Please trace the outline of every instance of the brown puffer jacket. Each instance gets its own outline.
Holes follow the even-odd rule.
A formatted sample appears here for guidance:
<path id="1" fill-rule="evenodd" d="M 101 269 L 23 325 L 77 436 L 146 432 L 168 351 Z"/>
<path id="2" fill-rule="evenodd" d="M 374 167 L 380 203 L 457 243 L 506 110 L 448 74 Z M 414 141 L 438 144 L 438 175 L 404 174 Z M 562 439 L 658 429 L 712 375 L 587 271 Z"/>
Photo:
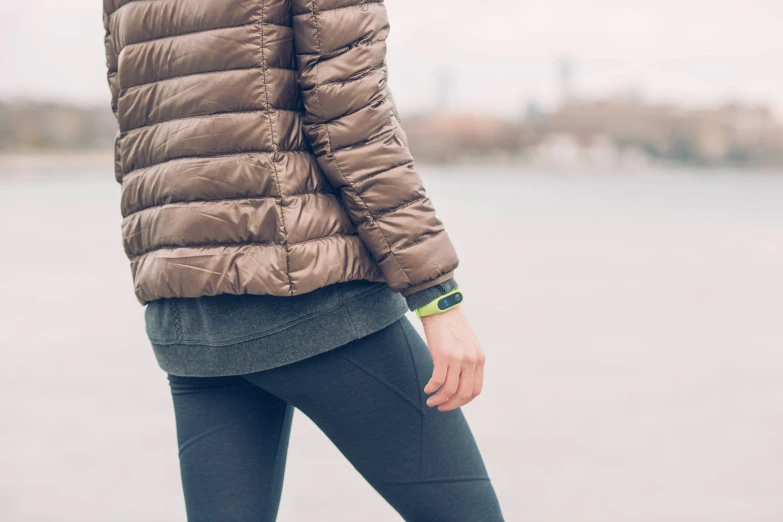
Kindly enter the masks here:
<path id="1" fill-rule="evenodd" d="M 363 279 L 385 282 L 405 296 L 450 279 L 459 259 L 416 172 L 388 85 L 385 58 L 389 22 L 381 0 L 104 0 L 105 42 L 113 109 L 120 125 L 115 148 L 116 178 L 122 184 L 123 246 L 130 259 L 136 294 L 141 303 L 164 297 L 193 297 L 222 294 L 299 295 L 336 282 Z"/>

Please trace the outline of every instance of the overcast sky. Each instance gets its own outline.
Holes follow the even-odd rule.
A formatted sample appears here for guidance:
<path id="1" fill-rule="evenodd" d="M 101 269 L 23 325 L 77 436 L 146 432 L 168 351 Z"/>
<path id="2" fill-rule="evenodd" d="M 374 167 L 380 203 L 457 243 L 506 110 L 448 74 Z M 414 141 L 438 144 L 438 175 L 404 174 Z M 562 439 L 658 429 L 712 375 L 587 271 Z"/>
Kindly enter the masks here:
<path id="1" fill-rule="evenodd" d="M 783 0 L 386 0 L 392 24 L 389 46 L 390 84 L 404 113 L 424 109 L 437 103 L 439 77 L 450 77 L 446 106 L 499 114 L 516 114 L 530 99 L 547 106 L 558 101 L 557 63 L 562 56 L 569 56 L 574 65 L 574 88 L 579 95 L 596 96 L 629 89 L 638 90 L 649 100 L 703 105 L 733 99 L 755 103 L 770 103 L 783 117 Z M 102 42 L 101 0 L 48 0 L 20 1 L 0 0 L 0 97 L 26 96 L 90 103 L 108 103 Z"/>

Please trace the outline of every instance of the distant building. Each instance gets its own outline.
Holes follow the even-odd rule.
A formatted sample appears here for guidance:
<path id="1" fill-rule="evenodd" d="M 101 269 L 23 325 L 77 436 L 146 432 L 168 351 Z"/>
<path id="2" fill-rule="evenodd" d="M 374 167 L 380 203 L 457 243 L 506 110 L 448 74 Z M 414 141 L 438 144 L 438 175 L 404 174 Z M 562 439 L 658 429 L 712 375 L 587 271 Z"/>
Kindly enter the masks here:
<path id="1" fill-rule="evenodd" d="M 461 113 L 436 113 L 406 119 L 404 124 L 414 156 L 425 160 L 443 162 L 453 162 L 476 157 L 490 158 L 511 157 L 518 156 L 536 140 L 532 130 L 528 125 L 515 121 L 511 121 L 489 116 Z"/>
<path id="2" fill-rule="evenodd" d="M 532 123 L 542 120 L 543 112 L 540 106 L 537 102 L 533 100 L 528 100 L 525 106 L 524 117 L 523 119 Z"/>
<path id="3" fill-rule="evenodd" d="M 443 70 L 438 73 L 436 79 L 435 100 L 434 107 L 437 112 L 445 112 L 448 108 L 450 104 L 453 84 L 453 80 L 452 75 L 447 71 Z"/>
<path id="4" fill-rule="evenodd" d="M 72 150 L 95 149 L 112 147 L 117 130 L 117 122 L 108 105 L 99 107 L 82 107 L 60 104 L 19 100 L 11 103 L 0 101 L 0 152 L 47 149 Z"/>
<path id="5" fill-rule="evenodd" d="M 710 109 L 689 109 L 667 105 L 653 105 L 625 96 L 612 99 L 570 102 L 548 117 L 544 125 L 543 133 L 597 133 L 610 136 L 620 148 L 631 146 L 643 150 L 650 156 L 678 162 L 710 164 L 727 163 L 755 165 L 779 164 L 783 148 L 780 135 L 783 131 L 770 109 L 762 107 L 749 107 L 736 104 Z"/>
<path id="6" fill-rule="evenodd" d="M 561 58 L 557 65 L 557 72 L 558 84 L 560 88 L 561 104 L 566 104 L 571 102 L 574 97 L 574 63 L 568 58 Z"/>
<path id="7" fill-rule="evenodd" d="M 646 156 L 641 150 L 631 147 L 619 147 L 615 141 L 607 134 L 555 132 L 546 135 L 534 146 L 528 151 L 527 159 L 537 165 L 556 168 L 561 167 L 572 169 L 577 166 L 580 170 L 597 168 L 602 170 L 620 167 L 629 168 L 644 167 L 649 163 Z"/>

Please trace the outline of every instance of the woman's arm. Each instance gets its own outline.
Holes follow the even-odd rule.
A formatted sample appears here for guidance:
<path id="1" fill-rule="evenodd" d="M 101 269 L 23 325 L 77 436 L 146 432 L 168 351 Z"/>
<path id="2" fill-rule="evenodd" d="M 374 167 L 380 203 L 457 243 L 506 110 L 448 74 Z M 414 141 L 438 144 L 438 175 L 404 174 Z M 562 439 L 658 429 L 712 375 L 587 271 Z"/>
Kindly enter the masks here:
<path id="1" fill-rule="evenodd" d="M 459 261 L 445 228 L 438 218 L 416 170 L 387 85 L 386 43 L 389 27 L 385 6 L 381 1 L 351 0 L 293 0 L 294 34 L 300 86 L 305 109 L 304 130 L 322 170 L 333 184 L 341 190 L 343 203 L 360 236 L 378 264 L 389 286 L 407 296 L 451 279 Z"/>
<path id="2" fill-rule="evenodd" d="M 456 285 L 452 275 L 459 262 L 453 246 L 427 195 L 410 153 L 387 82 L 386 47 L 389 25 L 383 0 L 292 0 L 294 34 L 299 82 L 306 112 L 303 127 L 321 168 L 333 185 L 341 189 L 343 203 L 362 240 L 374 257 L 390 287 L 406 296 L 410 308 L 421 306 Z M 484 354 L 460 306 L 452 310 L 423 318 L 425 333 L 435 366 L 432 378 L 424 389 L 426 393 L 438 392 L 428 399 L 428 405 L 447 411 L 467 403 L 482 390 Z"/>

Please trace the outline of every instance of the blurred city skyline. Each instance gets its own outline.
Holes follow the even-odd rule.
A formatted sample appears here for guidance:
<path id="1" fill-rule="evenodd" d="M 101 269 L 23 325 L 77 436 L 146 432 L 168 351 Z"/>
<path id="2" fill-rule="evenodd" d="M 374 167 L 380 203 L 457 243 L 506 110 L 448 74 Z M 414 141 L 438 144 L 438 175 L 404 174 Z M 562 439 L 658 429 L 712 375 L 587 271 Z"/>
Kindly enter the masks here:
<path id="1" fill-rule="evenodd" d="M 466 411 L 507 519 L 543 522 L 783 522 L 783 355 L 781 351 L 783 288 L 783 53 L 783 0 L 538 0 L 385 0 L 390 18 L 389 78 L 419 175 L 461 258 L 457 278 L 472 297 L 465 304 L 491 367 L 483 394 Z M 104 57 L 101 0 L 0 0 L 0 269 L 0 345 L 8 346 L 0 372 L 0 401 L 4 422 L 0 441 L 0 522 L 185 521 L 171 392 L 149 346 L 143 309 L 134 296 L 128 259 L 122 245 L 121 192 L 114 173 L 117 121 L 111 112 Z M 400 518 L 307 416 L 297 411 L 290 441 L 279 521 L 399 522 Z M 176 207 L 184 205 L 186 184 L 161 185 L 153 175 L 140 182 Z M 192 156 L 191 143 L 166 142 L 169 158 Z M 245 158 L 250 175 L 268 176 L 254 151 Z"/>
<path id="2" fill-rule="evenodd" d="M 661 0 L 657 2 L 624 2 L 617 0 L 596 0 L 588 5 L 577 0 L 519 3 L 506 0 L 485 0 L 479 3 L 462 0 L 434 0 L 424 3 L 413 0 L 386 2 L 392 26 L 389 48 L 390 84 L 400 105 L 408 114 L 438 108 L 507 116 L 521 113 L 532 103 L 548 109 L 561 103 L 566 90 L 581 97 L 604 98 L 627 92 L 653 103 L 672 103 L 703 108 L 730 101 L 769 106 L 780 116 L 783 112 L 783 69 L 777 66 L 783 45 L 776 26 L 783 15 L 783 4 L 776 0 L 757 0 L 719 5 L 707 0 Z M 41 0 L 35 3 L 4 3 L 0 8 L 0 65 L 6 73 L 0 76 L 0 100 L 34 99 L 94 106 L 108 102 L 102 42 L 101 2 L 97 0 Z"/>

